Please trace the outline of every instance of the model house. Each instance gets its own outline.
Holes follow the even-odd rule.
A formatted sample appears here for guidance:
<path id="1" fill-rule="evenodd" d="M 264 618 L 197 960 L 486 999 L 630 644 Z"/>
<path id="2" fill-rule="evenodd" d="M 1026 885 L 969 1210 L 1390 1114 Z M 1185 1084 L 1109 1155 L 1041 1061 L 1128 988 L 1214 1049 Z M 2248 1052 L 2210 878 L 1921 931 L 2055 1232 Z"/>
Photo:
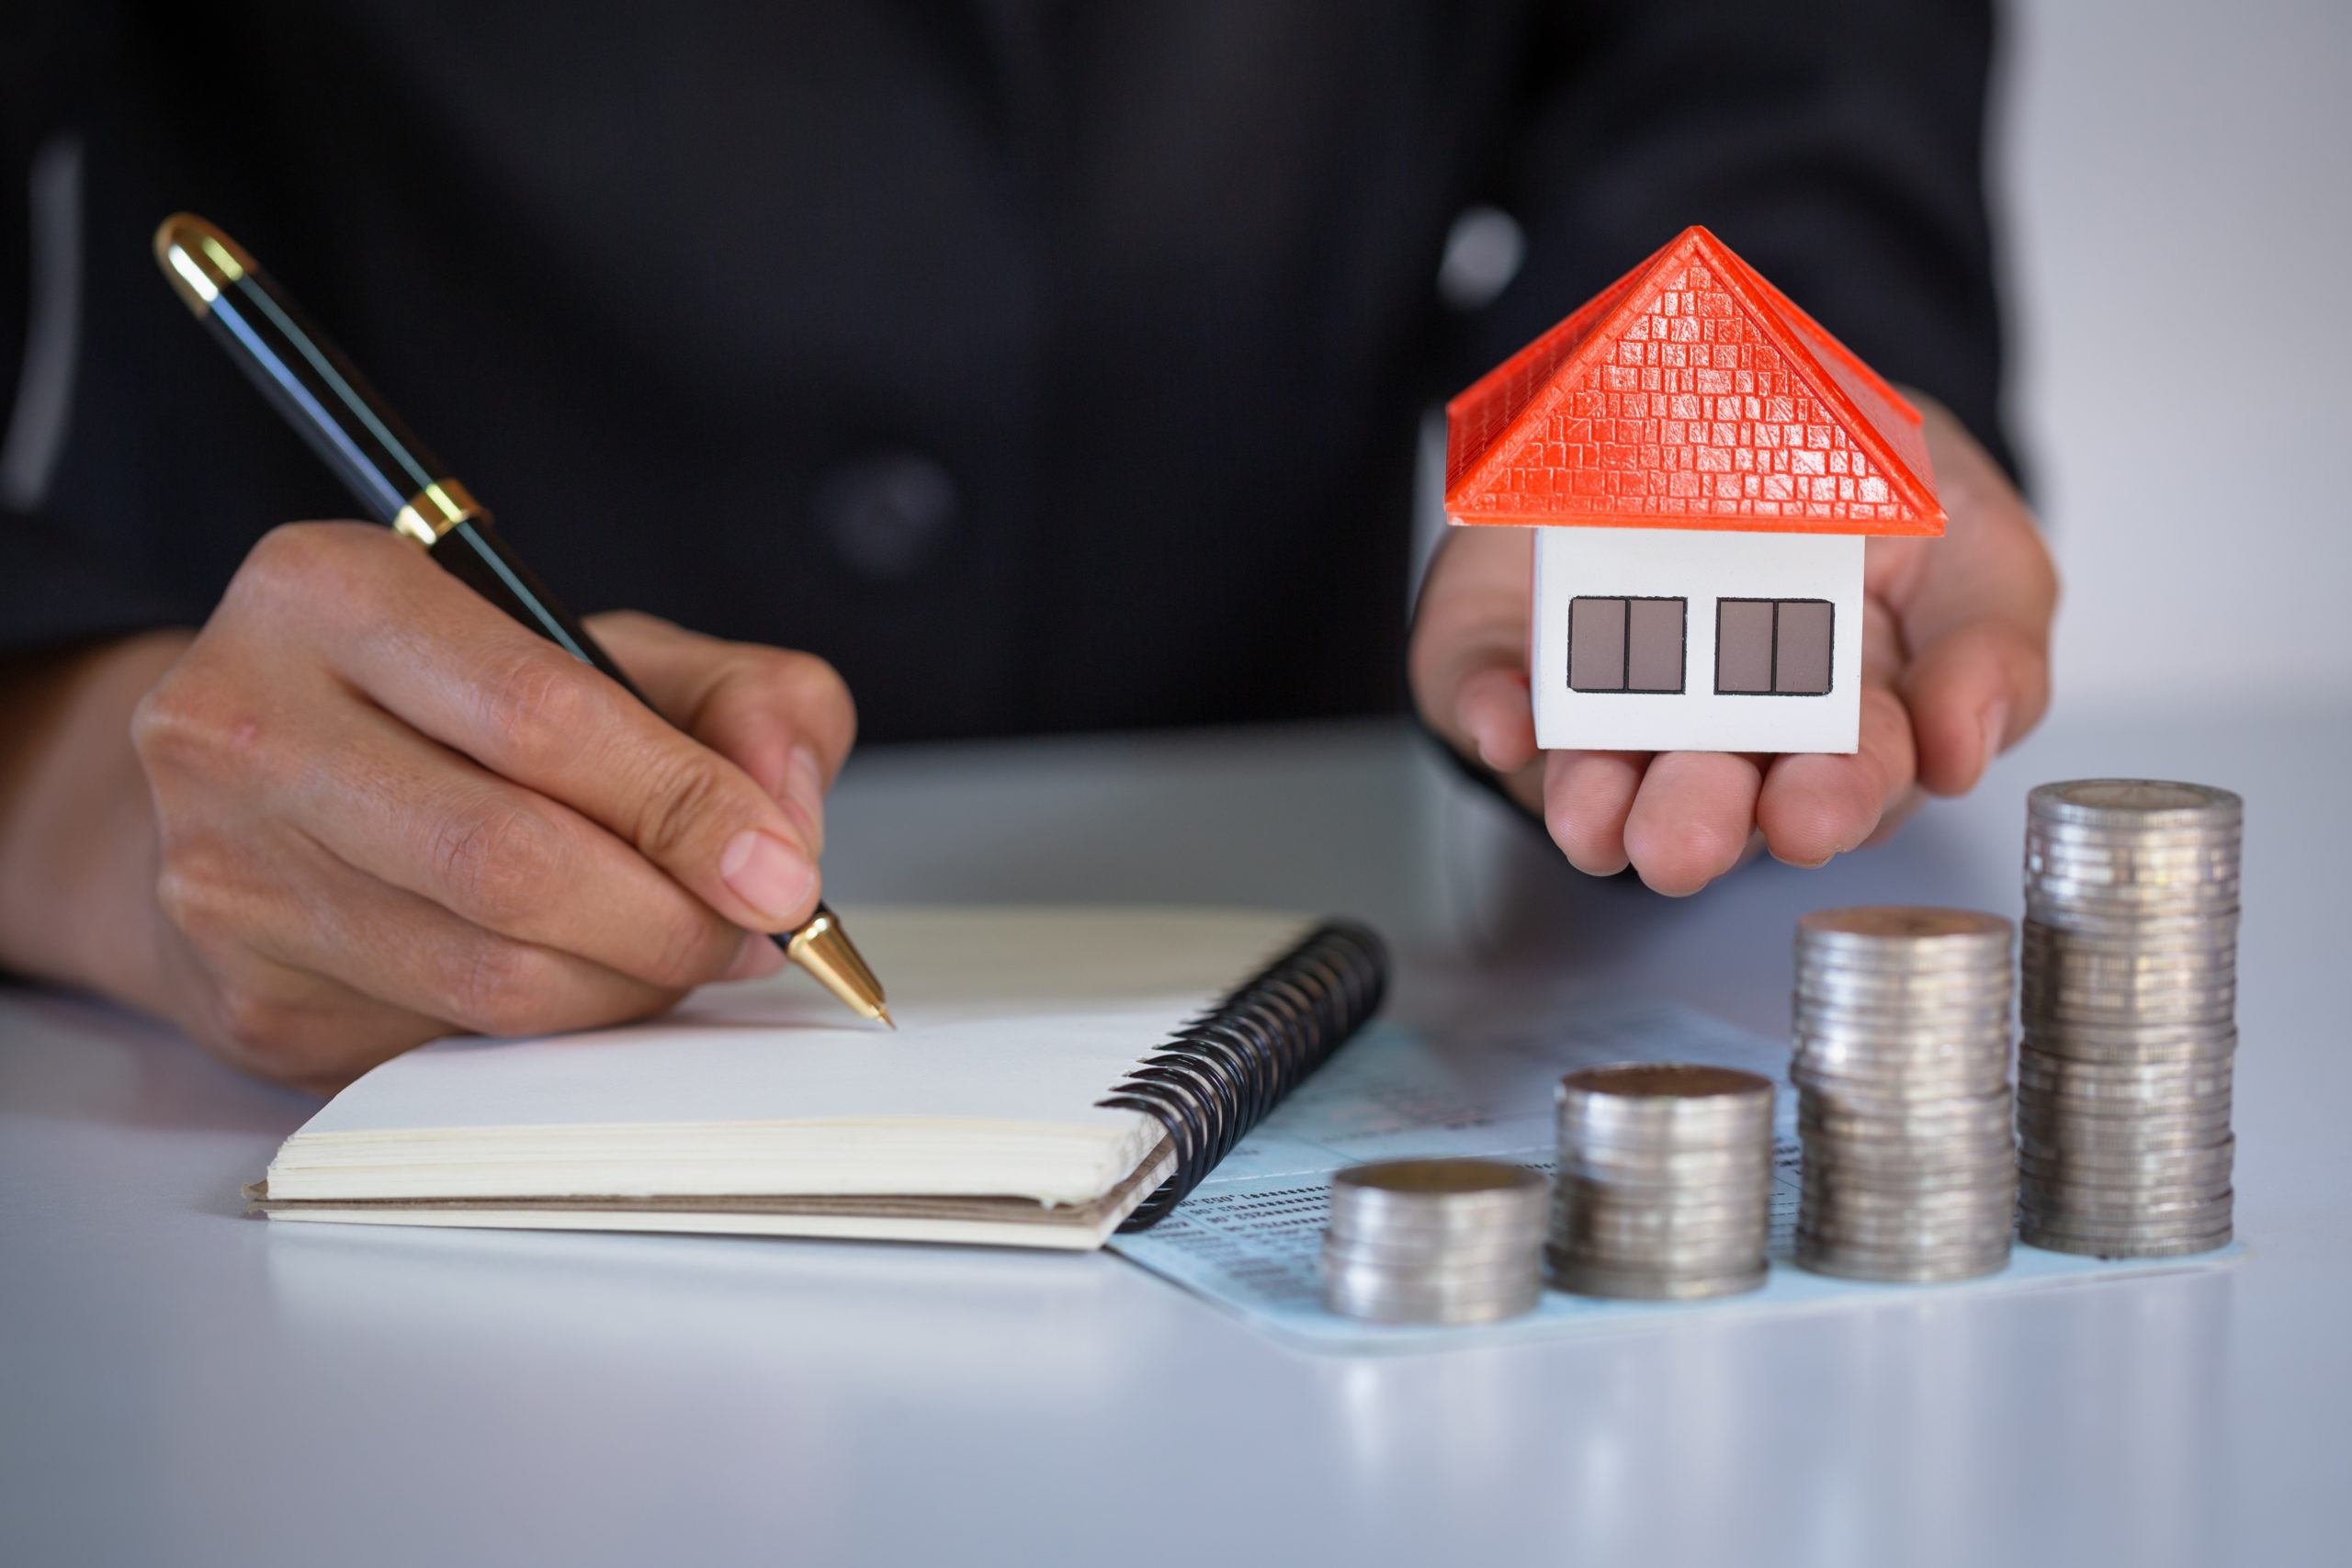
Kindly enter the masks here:
<path id="1" fill-rule="evenodd" d="M 1864 545 L 1870 536 L 1940 535 L 1944 524 L 1917 412 L 1897 392 L 1703 228 L 1694 227 L 1449 403 L 1445 509 L 1451 524 L 1535 528 L 1531 683 L 1538 741 L 1545 749 L 1853 752 L 1858 740 Z"/>

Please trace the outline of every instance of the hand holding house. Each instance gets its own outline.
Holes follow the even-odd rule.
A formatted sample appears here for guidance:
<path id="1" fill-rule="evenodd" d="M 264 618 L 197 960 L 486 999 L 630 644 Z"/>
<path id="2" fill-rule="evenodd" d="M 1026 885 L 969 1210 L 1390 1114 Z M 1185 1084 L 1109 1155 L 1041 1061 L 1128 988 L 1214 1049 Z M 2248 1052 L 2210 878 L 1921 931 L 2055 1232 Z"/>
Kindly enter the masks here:
<path id="1" fill-rule="evenodd" d="M 1445 509 L 1451 524 L 1536 528 L 1529 672 L 1538 746 L 1549 750 L 1853 752 L 1858 744 L 1864 540 L 1871 536 L 1940 536 L 1944 524 L 1917 410 L 1705 229 L 1694 226 L 1450 403 Z"/>

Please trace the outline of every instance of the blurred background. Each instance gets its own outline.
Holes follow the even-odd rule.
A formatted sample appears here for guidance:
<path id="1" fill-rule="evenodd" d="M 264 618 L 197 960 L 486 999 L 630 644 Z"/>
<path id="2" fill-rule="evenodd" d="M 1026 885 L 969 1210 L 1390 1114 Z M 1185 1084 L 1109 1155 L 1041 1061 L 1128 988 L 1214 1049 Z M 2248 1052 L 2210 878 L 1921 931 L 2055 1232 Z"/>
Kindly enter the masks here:
<path id="1" fill-rule="evenodd" d="M 2326 0 L 2010 0 L 1992 116 L 1994 200 L 2011 322 L 2010 423 L 2067 581 L 2057 639 L 2056 682 L 2065 705 L 2332 705 L 2352 696 L 2352 488 L 2344 468 L 2352 452 L 2352 5 Z"/>

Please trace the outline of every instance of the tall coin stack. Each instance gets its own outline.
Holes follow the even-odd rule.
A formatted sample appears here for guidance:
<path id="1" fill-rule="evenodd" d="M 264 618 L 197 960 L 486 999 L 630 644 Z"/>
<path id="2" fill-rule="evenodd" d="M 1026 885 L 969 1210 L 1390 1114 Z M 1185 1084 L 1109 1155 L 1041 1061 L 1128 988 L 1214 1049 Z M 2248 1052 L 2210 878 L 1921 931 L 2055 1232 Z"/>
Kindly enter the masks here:
<path id="1" fill-rule="evenodd" d="M 2235 1043 L 2234 980 L 2243 802 L 2234 793 L 2200 785 L 2142 780 L 2087 780 L 2041 785 L 2029 797 L 2018 1112 L 2022 1239 L 2045 1249 L 2117 1258 L 2198 1253 L 2229 1242 L 2233 1224 L 2232 1073 Z"/>
<path id="2" fill-rule="evenodd" d="M 1716 1066 L 1676 1064 L 1632 1064 L 1580 1070 L 1564 1077 L 1557 1095 L 1559 1155 L 1547 1258 L 1554 1281 L 1566 1290 L 1590 1295 L 1646 1299 L 1690 1299 L 1749 1292 L 1764 1283 L 1773 1174 L 1773 1084 L 1756 1075 Z"/>
<path id="3" fill-rule="evenodd" d="M 1797 931 L 1792 1081 L 1797 1085 L 1804 1168 L 1795 1259 L 1813 1271 L 1871 1280 L 1927 1281 L 1971 1278 L 2006 1266 L 2014 1221 L 2015 1171 L 2008 1073 L 2012 972 L 2010 923 L 1994 915 L 1939 908 L 1883 907 L 1826 910 L 1803 917 Z"/>
<path id="4" fill-rule="evenodd" d="M 1466 1324 L 1500 1320 L 1532 1311 L 1542 1294 L 1537 1254 L 1544 1232 L 1546 1184 L 1541 1175 L 1513 1165 L 1470 1158 L 1385 1161 L 1345 1168 L 1333 1177 L 1322 1264 L 1324 1300 L 1332 1312 L 1387 1323 Z"/>

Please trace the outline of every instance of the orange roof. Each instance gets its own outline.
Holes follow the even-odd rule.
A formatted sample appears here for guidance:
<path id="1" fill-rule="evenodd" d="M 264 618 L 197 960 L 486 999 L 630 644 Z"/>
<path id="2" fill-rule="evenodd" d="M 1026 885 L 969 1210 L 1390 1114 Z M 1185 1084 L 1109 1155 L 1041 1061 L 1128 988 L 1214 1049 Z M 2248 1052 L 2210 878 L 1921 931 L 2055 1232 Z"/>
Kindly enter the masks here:
<path id="1" fill-rule="evenodd" d="M 1876 374 L 1702 227 L 1692 227 L 1449 403 L 1445 511 L 1453 523 L 1743 530 L 1869 535 L 1940 535 L 1944 522 L 1917 411 Z"/>

